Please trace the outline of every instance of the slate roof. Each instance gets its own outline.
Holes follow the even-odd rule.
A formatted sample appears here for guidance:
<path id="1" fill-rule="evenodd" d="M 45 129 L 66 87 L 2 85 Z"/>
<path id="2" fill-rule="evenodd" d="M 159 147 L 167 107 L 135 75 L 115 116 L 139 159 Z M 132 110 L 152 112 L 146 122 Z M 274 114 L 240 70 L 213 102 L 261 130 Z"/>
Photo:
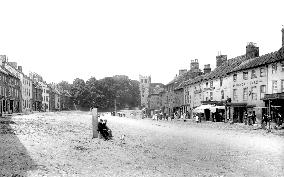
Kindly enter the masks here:
<path id="1" fill-rule="evenodd" d="M 235 72 L 243 70 L 248 70 L 246 69 L 254 68 L 265 65 L 271 63 L 275 62 L 277 58 L 276 57 L 276 53 L 278 52 L 274 52 L 270 53 L 254 58 L 248 60 L 242 63 L 237 67 L 232 70 L 231 72 Z"/>
<path id="2" fill-rule="evenodd" d="M 2 66 L 0 66 L 0 72 L 1 72 L 7 75 L 9 74 L 7 70 Z"/>
<path id="3" fill-rule="evenodd" d="M 199 76 L 193 79 L 185 81 L 183 84 L 183 86 L 186 85 L 194 84 L 200 82 L 204 80 L 208 80 L 217 78 L 226 76 L 229 73 L 236 67 L 240 65 L 240 64 L 246 60 L 246 56 L 245 55 L 241 55 L 241 56 L 236 57 L 228 60 L 218 67 L 216 68 L 212 71 L 211 72 L 204 75 Z"/>
<path id="4" fill-rule="evenodd" d="M 255 58 L 250 59 L 242 63 L 237 67 L 232 70 L 232 72 L 235 72 L 249 69 L 258 67 L 272 63 L 278 62 L 279 61 L 283 61 L 284 59 L 284 46 L 277 51 L 266 54 Z"/>

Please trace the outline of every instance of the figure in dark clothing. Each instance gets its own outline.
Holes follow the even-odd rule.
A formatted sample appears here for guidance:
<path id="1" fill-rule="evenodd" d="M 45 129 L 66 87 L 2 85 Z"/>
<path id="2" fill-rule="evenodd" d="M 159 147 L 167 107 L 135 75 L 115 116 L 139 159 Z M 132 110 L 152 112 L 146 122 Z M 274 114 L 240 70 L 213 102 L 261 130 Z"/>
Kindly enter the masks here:
<path id="1" fill-rule="evenodd" d="M 107 130 L 106 124 L 104 123 L 102 119 L 101 118 L 98 124 L 98 132 L 102 135 L 105 140 L 108 140 L 109 138 L 109 134 Z"/>
<path id="2" fill-rule="evenodd" d="M 111 139 L 112 137 L 112 132 L 110 128 L 105 124 L 107 124 L 107 120 L 105 119 L 103 123 L 104 124 L 104 128 L 107 130 L 108 134 L 108 139 Z"/>

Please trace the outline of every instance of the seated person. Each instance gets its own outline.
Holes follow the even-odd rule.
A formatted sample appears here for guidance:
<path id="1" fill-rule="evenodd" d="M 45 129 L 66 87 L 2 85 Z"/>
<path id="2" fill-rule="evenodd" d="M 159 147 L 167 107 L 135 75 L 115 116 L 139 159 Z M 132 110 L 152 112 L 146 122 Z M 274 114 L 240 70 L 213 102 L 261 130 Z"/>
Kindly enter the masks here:
<path id="1" fill-rule="evenodd" d="M 109 134 L 105 124 L 101 118 L 98 124 L 98 132 L 102 135 L 105 140 L 108 140 L 109 136 Z"/>
<path id="2" fill-rule="evenodd" d="M 109 139 L 112 138 L 112 132 L 110 128 L 105 124 L 107 124 L 107 120 L 105 118 L 103 125 L 104 123 L 104 128 L 106 129 L 108 133 L 108 137 Z"/>

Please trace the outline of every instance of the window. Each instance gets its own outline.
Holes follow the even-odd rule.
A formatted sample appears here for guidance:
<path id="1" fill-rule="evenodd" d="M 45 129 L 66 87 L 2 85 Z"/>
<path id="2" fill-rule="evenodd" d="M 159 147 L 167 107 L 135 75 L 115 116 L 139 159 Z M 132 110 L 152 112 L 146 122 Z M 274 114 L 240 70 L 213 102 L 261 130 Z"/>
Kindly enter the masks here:
<path id="1" fill-rule="evenodd" d="M 213 98 L 213 92 L 210 92 L 210 99 L 212 102 Z"/>
<path id="2" fill-rule="evenodd" d="M 260 77 L 265 77 L 266 76 L 265 69 L 266 68 L 260 68 Z"/>
<path id="3" fill-rule="evenodd" d="M 213 88 L 213 81 L 210 81 L 210 88 Z"/>
<path id="4" fill-rule="evenodd" d="M 237 74 L 234 74 L 233 77 L 233 78 L 234 83 L 237 79 Z"/>
<path id="5" fill-rule="evenodd" d="M 146 80 L 145 78 L 144 83 L 147 83 L 147 79 Z"/>
<path id="6" fill-rule="evenodd" d="M 221 99 L 224 99 L 224 90 L 221 90 Z"/>
<path id="7" fill-rule="evenodd" d="M 277 69 L 277 63 L 273 64 L 272 65 L 272 74 L 275 73 L 276 73 Z"/>
<path id="8" fill-rule="evenodd" d="M 233 89 L 233 100 L 236 101 L 237 101 L 237 89 Z"/>
<path id="9" fill-rule="evenodd" d="M 248 72 L 243 72 L 243 79 L 246 80 L 248 79 Z"/>
<path id="10" fill-rule="evenodd" d="M 281 92 L 284 92 L 284 80 L 281 80 Z"/>
<path id="11" fill-rule="evenodd" d="M 248 88 L 243 88 L 243 99 L 245 102 L 248 98 Z"/>
<path id="12" fill-rule="evenodd" d="M 257 100 L 257 95 L 256 86 L 252 86 L 254 87 L 251 87 L 251 90 L 252 100 Z"/>
<path id="13" fill-rule="evenodd" d="M 260 97 L 261 99 L 265 97 L 264 96 L 266 92 L 266 85 L 261 85 L 260 88 Z"/>
<path id="14" fill-rule="evenodd" d="M 281 64 L 281 68 L 282 68 L 281 70 L 283 73 L 284 69 L 284 61 L 282 61 Z"/>
<path id="15" fill-rule="evenodd" d="M 223 78 L 220 78 L 220 86 L 222 86 L 223 80 Z"/>
<path id="16" fill-rule="evenodd" d="M 277 81 L 272 81 L 272 93 L 277 93 Z"/>
<path id="17" fill-rule="evenodd" d="M 256 78 L 257 78 L 256 73 L 256 71 L 254 70 L 252 70 L 251 77 L 251 79 Z"/>
<path id="18" fill-rule="evenodd" d="M 206 87 L 208 87 L 208 82 L 206 82 Z"/>

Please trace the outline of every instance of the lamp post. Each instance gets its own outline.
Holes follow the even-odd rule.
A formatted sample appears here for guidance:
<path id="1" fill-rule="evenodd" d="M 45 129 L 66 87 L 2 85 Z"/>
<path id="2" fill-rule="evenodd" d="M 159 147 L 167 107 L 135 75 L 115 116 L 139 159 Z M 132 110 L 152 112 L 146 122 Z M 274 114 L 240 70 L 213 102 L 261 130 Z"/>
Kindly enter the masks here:
<path id="1" fill-rule="evenodd" d="M 268 124 L 269 122 L 268 132 L 271 132 L 270 122 L 271 120 L 271 104 L 269 99 L 268 102 Z"/>

